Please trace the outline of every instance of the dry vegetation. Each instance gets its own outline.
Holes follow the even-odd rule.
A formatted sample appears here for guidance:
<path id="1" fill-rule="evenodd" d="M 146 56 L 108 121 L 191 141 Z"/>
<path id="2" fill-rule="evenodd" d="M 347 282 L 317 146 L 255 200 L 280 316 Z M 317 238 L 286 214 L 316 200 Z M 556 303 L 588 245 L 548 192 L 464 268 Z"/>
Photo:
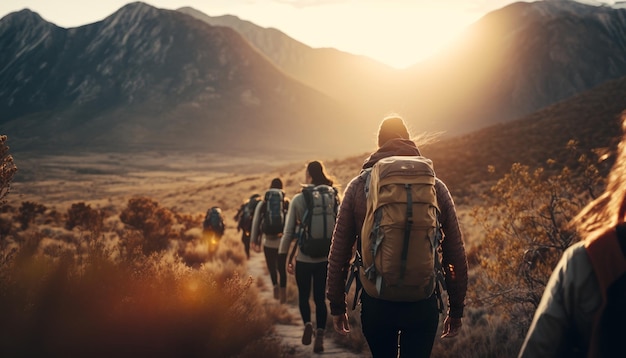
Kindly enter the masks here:
<path id="1" fill-rule="evenodd" d="M 246 261 L 233 218 L 239 205 L 253 193 L 262 193 L 274 177 L 282 178 L 288 198 L 294 196 L 304 178 L 305 161 L 239 170 L 242 162 L 213 158 L 210 166 L 197 163 L 204 159 L 153 155 L 154 163 L 170 163 L 145 167 L 112 157 L 82 157 L 80 175 L 71 169 L 77 159 L 65 157 L 47 157 L 41 172 L 29 167 L 29 181 L 16 180 L 0 216 L 0 305 L 1 327 L 0 349 L 9 356 L 37 355 L 42 356 L 88 355 L 93 356 L 255 356 L 290 357 L 272 333 L 272 324 L 288 320 L 283 311 L 264 306 L 258 295 L 259 287 L 246 275 Z M 515 357 L 546 280 L 560 252 L 576 239 L 565 224 L 603 184 L 602 178 L 607 169 L 575 151 L 577 160 L 552 161 L 543 169 L 516 164 L 503 176 L 494 175 L 476 183 L 473 176 L 458 178 L 450 188 L 458 193 L 458 209 L 470 262 L 470 282 L 464 326 L 459 338 L 435 342 L 433 357 Z M 207 208 L 217 204 L 225 212 L 227 230 L 216 254 L 207 253 L 207 240 L 201 234 L 201 220 Z M 342 189 L 358 173 L 365 154 L 349 158 L 323 161 Z M 347 337 L 331 336 L 353 352 L 367 351 L 357 312 L 351 312 L 353 333 Z M 449 162 L 440 159 L 442 177 L 451 176 Z M 294 288 L 288 294 L 290 304 L 297 302 Z M 473 186 L 471 192 L 458 189 Z"/>

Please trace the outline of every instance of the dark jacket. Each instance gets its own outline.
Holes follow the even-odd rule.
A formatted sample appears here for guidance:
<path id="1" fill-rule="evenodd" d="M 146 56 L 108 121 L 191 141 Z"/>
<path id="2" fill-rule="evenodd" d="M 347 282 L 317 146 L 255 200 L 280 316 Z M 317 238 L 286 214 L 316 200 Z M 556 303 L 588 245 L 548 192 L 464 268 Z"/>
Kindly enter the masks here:
<path id="1" fill-rule="evenodd" d="M 366 213 L 366 199 L 364 189 L 365 181 L 360 175 L 350 181 L 345 190 L 344 197 L 339 209 L 329 258 L 327 296 L 329 300 L 332 315 L 339 315 L 346 312 L 346 305 L 345 285 L 354 246 L 362 228 Z M 468 279 L 467 273 L 468 269 L 464 245 L 456 214 L 455 206 L 451 196 L 446 186 L 441 180 L 437 179 L 435 185 L 438 203 L 441 213 L 440 219 L 444 233 L 444 238 L 442 242 L 442 262 L 446 276 L 446 283 L 448 291 L 449 313 L 451 317 L 458 318 L 463 317 L 464 303 Z M 421 155 L 418 149 L 412 141 L 403 139 L 395 139 L 389 141 L 366 159 L 362 169 L 371 167 L 380 159 L 396 155 L 412 156 Z"/>

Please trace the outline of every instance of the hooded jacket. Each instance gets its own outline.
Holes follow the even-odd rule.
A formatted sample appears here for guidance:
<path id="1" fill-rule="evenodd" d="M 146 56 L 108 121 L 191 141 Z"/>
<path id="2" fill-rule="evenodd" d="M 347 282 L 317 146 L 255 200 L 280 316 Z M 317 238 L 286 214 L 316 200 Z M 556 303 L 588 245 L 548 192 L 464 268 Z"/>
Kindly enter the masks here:
<path id="1" fill-rule="evenodd" d="M 350 181 L 345 190 L 343 200 L 340 206 L 333 237 L 329 258 L 327 296 L 329 300 L 332 315 L 340 315 L 346 312 L 347 305 L 346 301 L 345 286 L 355 243 L 359 236 L 364 222 L 366 213 L 365 181 L 361 176 L 357 176 Z M 441 246 L 442 250 L 442 264 L 444 268 L 448 293 L 449 315 L 454 318 L 459 318 L 463 316 L 464 304 L 468 279 L 468 265 L 462 236 L 459 226 L 454 203 L 447 186 L 437 177 L 435 187 L 441 214 L 440 219 L 443 230 L 444 236 Z M 381 159 L 392 156 L 417 156 L 421 155 L 415 143 L 410 140 L 397 138 L 387 142 L 365 160 L 362 169 L 370 168 Z"/>

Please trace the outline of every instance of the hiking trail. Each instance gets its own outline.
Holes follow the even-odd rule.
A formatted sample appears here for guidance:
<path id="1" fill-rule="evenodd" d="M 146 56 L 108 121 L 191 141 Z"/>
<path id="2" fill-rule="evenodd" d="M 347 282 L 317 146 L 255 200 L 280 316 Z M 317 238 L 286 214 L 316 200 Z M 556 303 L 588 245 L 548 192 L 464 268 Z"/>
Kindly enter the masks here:
<path id="1" fill-rule="evenodd" d="M 306 346 L 301 344 L 301 339 L 304 327 L 301 321 L 298 306 L 288 302 L 284 305 L 297 324 L 274 324 L 276 335 L 280 338 L 290 357 L 298 358 L 319 357 L 348 358 L 363 358 L 372 357 L 368 350 L 360 353 L 354 353 L 334 342 L 332 337 L 325 337 L 324 342 L 324 353 L 313 353 L 313 344 Z M 247 263 L 248 272 L 255 280 L 260 279 L 264 281 L 264 285 L 260 289 L 261 300 L 277 302 L 273 296 L 273 286 L 269 275 L 267 271 L 264 254 L 251 250 L 250 254 L 250 258 Z M 312 314 L 314 318 L 315 307 L 312 304 Z M 331 318 L 329 314 L 329 323 Z"/>

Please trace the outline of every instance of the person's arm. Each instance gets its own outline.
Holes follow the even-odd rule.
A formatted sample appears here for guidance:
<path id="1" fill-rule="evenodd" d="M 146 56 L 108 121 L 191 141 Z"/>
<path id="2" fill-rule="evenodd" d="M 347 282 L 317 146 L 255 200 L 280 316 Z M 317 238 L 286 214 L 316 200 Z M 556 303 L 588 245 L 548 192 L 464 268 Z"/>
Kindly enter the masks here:
<path id="1" fill-rule="evenodd" d="M 463 317 L 466 293 L 468 282 L 468 267 L 466 254 L 462 234 L 459 225 L 454 202 L 448 189 L 442 181 L 437 180 L 436 188 L 437 194 L 437 198 L 441 213 L 440 218 L 444 236 L 442 244 L 442 264 L 445 275 L 445 281 L 448 293 L 448 305 L 449 307 L 448 316 L 455 319 L 459 319 Z"/>
<path id="2" fill-rule="evenodd" d="M 240 219 L 244 209 L 244 206 L 247 204 L 242 204 L 244 205 L 241 205 L 236 214 L 234 217 L 234 221 L 238 222 Z M 237 226 L 238 230 L 240 230 L 240 226 L 239 225 Z"/>
<path id="3" fill-rule="evenodd" d="M 602 301 L 599 285 L 583 246 L 575 245 L 565 251 L 550 278 L 539 303 L 519 354 L 519 358 L 540 357 L 566 357 L 585 352 L 589 345 L 593 318 Z"/>
<path id="4" fill-rule="evenodd" d="M 362 189 L 363 185 L 355 185 L 359 179 L 358 176 L 347 185 L 343 200 L 339 206 L 338 213 L 335 225 L 329 257 L 327 281 L 327 297 L 330 303 L 331 315 L 336 316 L 342 316 L 346 313 L 347 309 L 345 287 L 351 259 L 353 254 L 353 247 L 357 237 L 358 231 L 355 215 L 355 207 L 358 188 Z"/>
<path id="5" fill-rule="evenodd" d="M 563 299 L 563 290 L 562 290 L 564 270 L 564 263 L 560 262 L 557 267 L 553 272 L 549 281 L 545 289 L 540 303 L 536 311 L 532 322 L 518 357 L 558 357 L 563 355 L 558 353 L 562 348 L 562 338 L 564 337 L 567 327 L 567 315 Z"/>
<path id="6" fill-rule="evenodd" d="M 441 180 L 437 179 L 436 184 L 437 199 L 440 211 L 440 220 L 443 232 L 443 240 L 441 244 L 442 252 L 442 264 L 445 277 L 445 282 L 448 294 L 448 312 L 444 320 L 441 338 L 450 338 L 455 337 L 459 333 L 462 326 L 462 320 L 468 281 L 468 267 L 466 254 L 463 240 L 457 216 L 454 202 L 447 187 Z"/>
<path id="7" fill-rule="evenodd" d="M 254 211 L 252 224 L 250 240 L 251 244 L 255 245 L 255 248 L 261 246 L 261 236 L 259 232 L 259 228 L 261 220 L 262 213 L 261 213 L 264 201 L 259 201 L 256 206 Z"/>
<path id="8" fill-rule="evenodd" d="M 295 230 L 298 219 L 298 208 L 299 203 L 303 198 L 301 193 L 295 195 L 290 203 L 285 220 L 285 224 L 282 235 L 279 248 L 279 255 L 283 254 L 287 256 L 292 240 L 294 237 Z"/>

